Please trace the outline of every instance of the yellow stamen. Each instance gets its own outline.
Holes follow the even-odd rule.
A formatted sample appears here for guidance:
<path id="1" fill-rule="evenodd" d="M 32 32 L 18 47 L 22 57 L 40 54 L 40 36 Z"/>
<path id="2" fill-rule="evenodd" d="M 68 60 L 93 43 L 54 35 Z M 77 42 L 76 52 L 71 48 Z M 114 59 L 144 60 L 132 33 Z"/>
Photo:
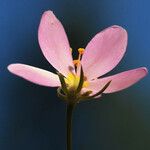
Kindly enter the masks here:
<path id="1" fill-rule="evenodd" d="M 73 50 L 72 49 L 71 47 L 70 50 L 71 54 Z"/>
<path id="2" fill-rule="evenodd" d="M 88 81 L 84 81 L 83 86 L 84 87 L 88 87 L 89 86 L 89 82 Z"/>
<path id="3" fill-rule="evenodd" d="M 84 55 L 83 54 L 85 50 L 84 48 L 79 48 L 78 51 L 80 55 Z"/>
<path id="4" fill-rule="evenodd" d="M 78 51 L 79 52 L 78 59 L 74 60 L 73 61 L 74 64 L 77 68 L 80 64 L 81 56 L 82 56 L 84 52 L 84 48 L 79 48 Z M 70 50 L 72 51 L 71 47 Z"/>
<path id="5" fill-rule="evenodd" d="M 73 60 L 73 64 L 76 66 L 78 66 L 80 64 L 80 60 L 78 58 L 77 60 Z"/>
<path id="6" fill-rule="evenodd" d="M 77 89 L 79 85 L 80 80 L 80 76 L 77 75 L 71 72 L 70 72 L 66 78 L 65 77 L 65 81 L 67 85 L 68 90 L 69 89 L 73 89 L 71 88 L 76 89 Z M 79 56 L 78 54 L 78 59 L 73 60 L 73 63 L 76 68 L 77 71 L 79 66 L 80 66 L 81 62 L 80 61 L 82 56 L 84 52 L 84 48 L 79 48 L 78 50 Z M 89 86 L 89 82 L 88 82 L 86 77 L 84 77 L 83 88 L 84 86 L 84 88 Z M 72 52 L 72 48 L 70 48 L 71 53 Z"/>
<path id="7" fill-rule="evenodd" d="M 80 48 L 78 49 L 79 55 L 78 56 L 78 60 L 81 60 L 81 56 L 82 56 L 84 52 L 84 48 Z"/>

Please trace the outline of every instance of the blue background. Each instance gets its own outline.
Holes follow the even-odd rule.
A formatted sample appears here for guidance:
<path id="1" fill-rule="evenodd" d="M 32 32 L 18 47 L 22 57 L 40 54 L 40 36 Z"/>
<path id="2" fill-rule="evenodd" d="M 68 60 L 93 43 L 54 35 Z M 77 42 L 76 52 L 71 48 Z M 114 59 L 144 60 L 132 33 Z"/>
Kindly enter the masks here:
<path id="1" fill-rule="evenodd" d="M 114 24 L 121 25 L 128 31 L 129 37 L 127 52 L 119 65 L 111 73 L 111 74 L 134 68 L 143 66 L 150 67 L 150 4 L 149 0 L 89 0 L 38 0 L 0 0 L 0 150 L 66 150 L 65 140 L 66 142 L 65 127 L 65 117 L 66 105 L 56 97 L 56 89 L 43 87 L 36 85 L 21 79 L 9 73 L 6 68 L 8 64 L 18 62 L 28 64 L 49 70 L 55 71 L 49 64 L 43 56 L 39 47 L 37 37 L 37 32 L 40 19 L 43 12 L 49 9 L 53 10 L 64 26 L 68 35 L 72 48 L 85 47 L 87 43 L 96 33 L 105 28 Z M 86 102 L 79 104 L 74 113 L 73 126 L 73 150 L 150 150 L 150 144 L 150 77 L 148 76 L 137 84 L 126 90 L 114 94 L 106 95 L 100 100 L 95 100 Z"/>

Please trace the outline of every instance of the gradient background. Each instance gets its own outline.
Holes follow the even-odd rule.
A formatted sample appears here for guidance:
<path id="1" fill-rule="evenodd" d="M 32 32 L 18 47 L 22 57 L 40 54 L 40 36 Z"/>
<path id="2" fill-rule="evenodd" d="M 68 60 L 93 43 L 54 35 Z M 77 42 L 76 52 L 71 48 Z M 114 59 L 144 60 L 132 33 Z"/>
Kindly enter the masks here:
<path id="1" fill-rule="evenodd" d="M 66 141 L 65 130 L 65 115 L 66 107 L 65 103 L 58 99 L 56 95 L 56 89 L 43 87 L 28 82 L 9 73 L 6 68 L 8 64 L 18 62 L 28 64 L 49 70 L 54 71 L 42 54 L 38 44 L 37 33 L 39 23 L 41 16 L 44 11 L 49 9 L 53 10 L 64 26 L 68 35 L 72 48 L 85 47 L 87 43 L 96 33 L 105 28 L 114 24 L 120 25 L 127 29 L 129 36 L 129 40 L 127 52 L 121 62 L 111 73 L 111 74 L 134 68 L 143 66 L 150 67 L 150 1 L 148 0 L 90 0 L 33 0 L 0 0 L 0 150 L 66 150 L 65 141 Z M 79 104 L 74 113 L 73 126 L 73 150 L 150 150 L 150 77 L 148 76 L 137 84 L 128 89 L 118 93 L 103 96 L 102 100 L 95 100 L 86 102 Z"/>

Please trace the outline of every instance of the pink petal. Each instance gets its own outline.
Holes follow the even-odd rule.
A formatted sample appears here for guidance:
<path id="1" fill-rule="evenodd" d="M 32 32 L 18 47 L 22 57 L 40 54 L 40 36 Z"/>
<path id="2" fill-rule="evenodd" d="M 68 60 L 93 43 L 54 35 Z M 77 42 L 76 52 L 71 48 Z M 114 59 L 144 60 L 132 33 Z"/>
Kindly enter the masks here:
<path id="1" fill-rule="evenodd" d="M 72 57 L 70 49 L 70 46 L 68 41 L 67 36 L 63 27 L 59 20 L 56 17 L 53 13 L 52 11 L 45 11 L 43 15 L 39 26 L 38 37 L 40 46 L 44 55 L 51 65 L 64 75 L 67 75 L 70 67 L 74 68 L 73 63 Z"/>
<path id="2" fill-rule="evenodd" d="M 45 70 L 31 66 L 23 64 L 12 64 L 8 66 L 8 70 L 12 73 L 27 80 L 39 85 L 51 87 L 56 87 L 60 86 L 60 84 L 58 76 L 55 74 Z"/>
<path id="3" fill-rule="evenodd" d="M 113 26 L 106 29 L 99 33 L 89 42 L 87 46 L 81 62 L 83 67 L 84 72 L 88 79 L 93 79 L 105 74 L 106 73 L 110 71 L 119 63 L 123 56 L 125 52 L 127 44 L 127 34 L 126 30 L 119 26 Z"/>
<path id="4" fill-rule="evenodd" d="M 119 91 L 129 87 L 137 82 L 144 77 L 145 77 L 148 72 L 146 68 L 144 67 L 140 68 L 139 68 L 127 71 L 111 76 L 98 79 L 96 79 L 90 82 L 90 84 L 88 88 L 95 91 L 98 91 L 104 87 L 104 85 L 110 81 L 111 81 L 110 85 L 109 86 L 104 92 L 105 93 L 111 93 Z"/>

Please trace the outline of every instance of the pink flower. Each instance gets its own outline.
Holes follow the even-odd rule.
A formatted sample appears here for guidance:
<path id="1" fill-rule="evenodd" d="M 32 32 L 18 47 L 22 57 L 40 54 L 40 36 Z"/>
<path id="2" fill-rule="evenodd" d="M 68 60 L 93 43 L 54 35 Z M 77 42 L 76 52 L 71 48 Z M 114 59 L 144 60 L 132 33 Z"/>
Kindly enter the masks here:
<path id="1" fill-rule="evenodd" d="M 91 96 L 96 93 L 100 91 L 100 89 L 105 88 L 102 93 L 111 93 L 119 91 L 129 87 L 134 84 L 141 79 L 148 73 L 147 68 L 143 67 L 127 71 L 112 76 L 106 77 L 100 77 L 113 69 L 119 63 L 123 56 L 126 50 L 127 42 L 127 34 L 126 30 L 119 26 L 112 26 L 95 35 L 91 41 L 88 44 L 85 49 L 82 48 L 78 49 L 79 53 L 79 57 L 77 60 L 73 60 L 70 46 L 64 28 L 60 22 L 53 13 L 52 11 L 46 11 L 43 15 L 39 26 L 38 37 L 40 46 L 45 57 L 48 61 L 60 74 L 58 75 L 48 71 L 27 65 L 18 63 L 9 65 L 8 70 L 14 74 L 34 83 L 44 86 L 53 87 L 62 87 L 59 78 L 62 74 L 64 77 L 64 81 L 67 87 L 67 90 L 74 89 L 75 91 L 78 87 L 81 79 L 80 71 L 82 65 L 84 76 L 84 80 L 80 91 L 80 95 Z"/>

